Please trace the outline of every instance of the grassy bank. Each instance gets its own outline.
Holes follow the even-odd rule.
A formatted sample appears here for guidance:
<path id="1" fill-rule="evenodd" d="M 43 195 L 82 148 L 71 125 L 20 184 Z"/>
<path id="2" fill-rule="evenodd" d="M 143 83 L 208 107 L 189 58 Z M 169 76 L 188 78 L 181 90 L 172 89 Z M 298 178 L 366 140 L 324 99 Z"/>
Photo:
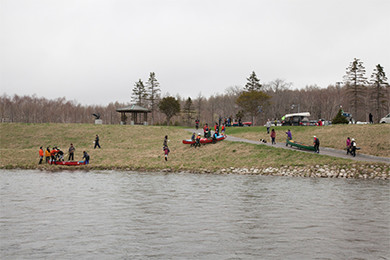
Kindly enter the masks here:
<path id="1" fill-rule="evenodd" d="M 1 139 L 0 144 L 0 168 L 32 168 L 57 169 L 62 167 L 51 165 L 38 165 L 38 151 L 40 146 L 47 147 L 59 146 L 66 154 L 71 142 L 76 146 L 75 160 L 81 160 L 83 149 L 91 155 L 91 165 L 80 167 L 86 169 L 120 169 L 143 170 L 159 170 L 168 168 L 176 171 L 183 170 L 197 171 L 204 169 L 215 171 L 222 168 L 232 167 L 237 168 L 256 168 L 263 169 L 269 167 L 296 166 L 309 166 L 328 165 L 348 167 L 368 164 L 309 153 L 302 153 L 294 151 L 270 147 L 224 141 L 214 144 L 206 145 L 196 149 L 192 148 L 188 145 L 183 145 L 181 141 L 190 137 L 190 133 L 179 127 L 146 126 L 99 125 L 81 124 L 0 124 Z M 258 139 L 263 128 L 230 128 L 227 133 L 254 139 Z M 315 134 L 319 135 L 323 146 L 327 139 L 322 137 L 320 128 L 310 131 L 303 128 L 299 129 L 292 128 L 294 136 L 303 136 Z M 164 135 L 169 135 L 169 146 L 171 151 L 168 162 L 164 161 L 162 146 Z M 96 133 L 100 138 L 101 149 L 93 149 L 93 143 Z M 343 128 L 333 127 L 334 133 L 329 135 L 342 136 Z M 284 136 L 285 128 L 278 128 L 278 136 Z M 359 145 L 366 143 L 358 137 Z M 69 167 L 61 166 L 68 169 Z"/>
<path id="2" fill-rule="evenodd" d="M 312 144 L 314 135 L 320 138 L 321 146 L 344 150 L 345 146 L 346 137 L 355 138 L 359 147 L 361 147 L 361 153 L 377 156 L 390 157 L 390 124 L 374 124 L 372 125 L 339 125 L 316 127 L 318 126 L 290 126 L 270 127 L 276 129 L 276 142 L 285 142 L 286 136 L 285 132 L 289 129 L 291 130 L 294 140 L 300 142 L 308 144 Z M 261 138 L 266 140 L 270 140 L 270 138 L 266 131 L 266 127 L 233 127 L 227 129 L 227 134 L 252 140 L 258 140 Z"/>

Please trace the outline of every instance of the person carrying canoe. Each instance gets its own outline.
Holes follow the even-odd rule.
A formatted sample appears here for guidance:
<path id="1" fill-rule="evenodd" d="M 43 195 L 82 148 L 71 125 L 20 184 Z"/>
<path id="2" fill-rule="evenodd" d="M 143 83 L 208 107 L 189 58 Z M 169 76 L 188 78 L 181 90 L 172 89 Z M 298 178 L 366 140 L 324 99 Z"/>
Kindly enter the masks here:
<path id="1" fill-rule="evenodd" d="M 207 133 L 209 132 L 209 128 L 207 122 L 203 128 L 204 132 L 204 138 L 207 138 Z"/>
<path id="2" fill-rule="evenodd" d="M 195 140 L 195 146 L 194 144 L 195 149 L 198 145 L 199 148 L 201 144 L 200 143 L 201 135 L 199 132 Z"/>
<path id="3" fill-rule="evenodd" d="M 317 153 L 319 153 L 319 147 L 320 143 L 319 139 L 315 136 L 313 136 L 314 140 L 313 145 L 314 143 L 314 151 Z"/>
<path id="4" fill-rule="evenodd" d="M 89 164 L 90 157 L 86 151 L 83 151 L 83 158 L 81 159 L 84 159 L 85 163 L 85 164 Z"/>
<path id="5" fill-rule="evenodd" d="M 68 161 L 74 160 L 74 156 L 75 148 L 71 142 L 68 152 L 69 151 Z"/>
<path id="6" fill-rule="evenodd" d="M 41 145 L 39 152 L 39 158 L 40 156 L 39 164 L 42 164 L 44 153 L 42 146 Z"/>
<path id="7" fill-rule="evenodd" d="M 50 153 L 51 153 L 51 161 L 52 163 L 56 161 L 57 151 L 56 147 L 53 147 Z"/>
<path id="8" fill-rule="evenodd" d="M 351 141 L 351 152 L 350 152 L 353 157 L 357 156 L 356 155 L 356 151 L 357 147 L 356 142 L 354 138 L 352 138 Z"/>
<path id="9" fill-rule="evenodd" d="M 286 131 L 287 138 L 288 140 L 292 140 L 292 134 L 289 128 L 287 132 Z M 286 147 L 288 145 L 286 141 Z"/>

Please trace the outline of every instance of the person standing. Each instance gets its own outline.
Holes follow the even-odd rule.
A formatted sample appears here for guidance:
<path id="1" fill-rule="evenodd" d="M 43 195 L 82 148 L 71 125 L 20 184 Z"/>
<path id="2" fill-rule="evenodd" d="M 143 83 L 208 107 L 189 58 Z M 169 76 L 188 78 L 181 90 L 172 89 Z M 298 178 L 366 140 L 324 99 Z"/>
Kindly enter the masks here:
<path id="1" fill-rule="evenodd" d="M 271 125 L 271 121 L 268 119 L 267 123 L 266 121 L 267 134 L 269 134 L 269 132 Z"/>
<path id="2" fill-rule="evenodd" d="M 72 161 L 74 160 L 74 156 L 75 148 L 71 142 L 69 149 L 69 154 L 68 161 L 72 160 Z"/>
<path id="3" fill-rule="evenodd" d="M 39 152 L 39 158 L 40 156 L 39 164 L 42 164 L 44 153 L 42 146 L 41 145 Z"/>
<path id="4" fill-rule="evenodd" d="M 99 137 L 100 136 L 96 135 L 94 148 L 95 150 L 97 146 L 98 147 L 101 148 L 99 142 Z"/>
<path id="5" fill-rule="evenodd" d="M 276 144 L 275 140 L 276 138 L 276 133 L 274 129 L 272 129 L 271 134 L 270 136 L 272 140 L 272 144 Z"/>
<path id="6" fill-rule="evenodd" d="M 372 124 L 373 124 L 373 116 L 370 112 L 369 114 L 369 123 Z"/>
<path id="7" fill-rule="evenodd" d="M 319 153 L 319 146 L 320 144 L 319 139 L 315 136 L 313 136 L 314 140 L 314 149 L 316 153 Z"/>
<path id="8" fill-rule="evenodd" d="M 49 163 L 51 156 L 50 148 L 48 146 L 47 149 L 45 151 L 45 157 L 46 163 Z"/>
<path id="9" fill-rule="evenodd" d="M 207 134 L 209 130 L 207 122 L 203 128 L 204 132 L 204 138 L 207 138 Z"/>

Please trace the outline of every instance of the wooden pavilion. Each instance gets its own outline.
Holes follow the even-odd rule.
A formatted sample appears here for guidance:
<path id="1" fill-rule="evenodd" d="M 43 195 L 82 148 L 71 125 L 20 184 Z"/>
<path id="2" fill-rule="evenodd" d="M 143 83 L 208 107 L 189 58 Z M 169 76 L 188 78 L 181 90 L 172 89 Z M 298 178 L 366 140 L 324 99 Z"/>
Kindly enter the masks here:
<path id="1" fill-rule="evenodd" d="M 146 125 L 148 124 L 147 119 L 148 113 L 152 112 L 148 109 L 134 104 L 131 105 L 127 107 L 121 108 L 116 109 L 117 112 L 121 113 L 121 124 L 126 124 L 127 118 L 126 113 L 130 113 L 130 124 L 133 125 Z"/>

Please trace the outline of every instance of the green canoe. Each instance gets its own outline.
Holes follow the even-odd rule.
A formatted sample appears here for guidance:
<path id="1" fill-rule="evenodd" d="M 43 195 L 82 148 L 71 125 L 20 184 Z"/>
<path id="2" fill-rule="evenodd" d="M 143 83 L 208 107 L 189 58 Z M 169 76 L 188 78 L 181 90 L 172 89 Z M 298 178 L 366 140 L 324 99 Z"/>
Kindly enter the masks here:
<path id="1" fill-rule="evenodd" d="M 295 146 L 296 147 L 299 149 L 303 149 L 308 150 L 315 151 L 314 146 L 312 145 L 308 145 L 296 142 L 293 140 L 291 140 L 287 139 L 286 142 L 286 146 L 290 145 L 291 147 Z"/>

